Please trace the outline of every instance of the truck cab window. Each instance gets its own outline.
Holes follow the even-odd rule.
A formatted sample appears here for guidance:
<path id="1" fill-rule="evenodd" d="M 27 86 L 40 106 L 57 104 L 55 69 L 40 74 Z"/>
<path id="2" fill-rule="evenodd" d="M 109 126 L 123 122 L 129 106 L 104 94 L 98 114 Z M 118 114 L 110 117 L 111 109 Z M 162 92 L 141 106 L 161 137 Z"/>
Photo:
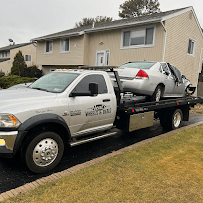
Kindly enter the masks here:
<path id="1" fill-rule="evenodd" d="M 74 91 L 82 92 L 86 92 L 89 91 L 89 83 L 98 83 L 98 93 L 101 94 L 109 92 L 107 90 L 107 88 L 106 83 L 104 77 L 102 75 L 98 75 L 94 74 L 96 75 L 89 75 L 83 78 L 77 85 L 74 89 Z"/>

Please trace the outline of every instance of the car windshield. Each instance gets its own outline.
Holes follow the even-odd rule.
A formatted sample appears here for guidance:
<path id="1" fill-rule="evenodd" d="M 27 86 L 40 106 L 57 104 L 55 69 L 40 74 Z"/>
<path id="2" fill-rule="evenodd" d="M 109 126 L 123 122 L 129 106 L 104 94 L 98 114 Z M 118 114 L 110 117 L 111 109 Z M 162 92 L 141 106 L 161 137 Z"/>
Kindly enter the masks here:
<path id="1" fill-rule="evenodd" d="M 128 62 L 130 63 L 126 63 L 120 66 L 122 68 L 130 68 L 145 69 L 150 69 L 150 67 L 151 67 L 156 63 L 154 62 Z"/>
<path id="2" fill-rule="evenodd" d="M 33 89 L 36 89 L 44 91 L 59 93 L 65 90 L 71 83 L 79 74 L 73 73 L 57 72 L 54 72 L 47 74 L 40 78 L 31 85 L 29 87 Z"/>

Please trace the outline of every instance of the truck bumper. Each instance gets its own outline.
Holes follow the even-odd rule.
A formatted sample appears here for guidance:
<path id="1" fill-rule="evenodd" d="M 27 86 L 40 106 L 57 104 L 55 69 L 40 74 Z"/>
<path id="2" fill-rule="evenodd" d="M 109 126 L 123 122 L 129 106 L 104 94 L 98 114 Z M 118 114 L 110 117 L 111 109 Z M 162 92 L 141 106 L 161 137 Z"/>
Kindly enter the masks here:
<path id="1" fill-rule="evenodd" d="M 0 156 L 3 157 L 13 157 L 14 153 L 13 155 L 13 150 L 16 138 L 18 134 L 18 131 L 14 131 L 6 132 L 0 131 Z"/>

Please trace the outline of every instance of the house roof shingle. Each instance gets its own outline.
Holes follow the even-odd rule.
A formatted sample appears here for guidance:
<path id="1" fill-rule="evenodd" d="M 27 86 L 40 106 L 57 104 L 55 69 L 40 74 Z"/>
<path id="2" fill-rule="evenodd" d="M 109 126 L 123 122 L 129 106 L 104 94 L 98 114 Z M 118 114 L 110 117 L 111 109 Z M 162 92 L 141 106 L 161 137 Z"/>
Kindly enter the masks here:
<path id="1" fill-rule="evenodd" d="M 33 42 L 28 42 L 30 43 L 24 43 L 11 45 L 3 47 L 0 48 L 0 51 L 7 51 L 17 48 L 29 45 Z"/>
<path id="2" fill-rule="evenodd" d="M 58 38 L 65 36 L 69 36 L 80 35 L 84 34 L 84 32 L 92 32 L 97 31 L 103 29 L 113 29 L 120 27 L 124 27 L 133 24 L 142 24 L 145 22 L 152 22 L 161 21 L 163 17 L 165 17 L 174 14 L 178 12 L 193 7 L 184 7 L 186 8 L 182 8 L 168 11 L 154 14 L 137 17 L 119 20 L 111 21 L 113 22 L 96 23 L 94 26 L 90 25 L 77 28 L 75 28 L 59 32 L 44 36 L 32 39 L 31 41 L 39 41 L 41 40 Z"/>

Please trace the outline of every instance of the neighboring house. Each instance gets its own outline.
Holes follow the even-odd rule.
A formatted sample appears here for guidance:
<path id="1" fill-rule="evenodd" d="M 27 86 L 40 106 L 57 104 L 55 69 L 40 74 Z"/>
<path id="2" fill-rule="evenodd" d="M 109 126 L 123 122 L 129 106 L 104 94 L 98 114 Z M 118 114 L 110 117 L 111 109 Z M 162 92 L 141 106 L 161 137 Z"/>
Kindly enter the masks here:
<path id="1" fill-rule="evenodd" d="M 66 68 L 80 65 L 97 66 L 109 65 L 112 66 L 118 66 L 129 61 L 165 61 L 170 63 L 177 67 L 186 77 L 190 79 L 192 84 L 196 87 L 198 80 L 198 74 L 201 70 L 203 55 L 203 33 L 194 11 L 192 7 L 188 7 L 160 13 L 138 17 L 127 19 L 117 20 L 112 22 L 100 23 L 90 26 L 86 26 L 72 29 L 32 39 L 32 41 L 37 41 L 37 65 L 43 69 L 44 73 L 47 73 L 57 68 Z"/>
<path id="2" fill-rule="evenodd" d="M 6 75 L 9 73 L 10 73 L 13 62 L 15 56 L 19 51 L 20 50 L 24 56 L 25 61 L 28 67 L 29 66 L 36 65 L 36 43 L 34 43 L 34 44 L 30 42 L 30 43 L 15 44 L 0 48 L 0 71 L 3 71 Z"/>

